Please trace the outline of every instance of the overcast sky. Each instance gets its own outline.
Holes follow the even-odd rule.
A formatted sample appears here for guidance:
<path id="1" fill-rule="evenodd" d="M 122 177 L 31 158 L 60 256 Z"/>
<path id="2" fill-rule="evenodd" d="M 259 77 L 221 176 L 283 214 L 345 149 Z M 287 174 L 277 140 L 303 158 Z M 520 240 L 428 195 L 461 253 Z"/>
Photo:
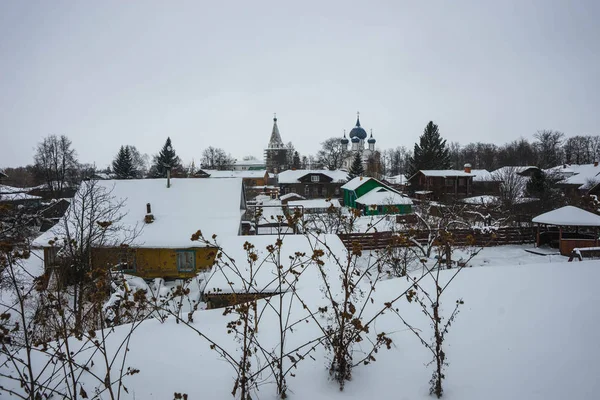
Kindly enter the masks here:
<path id="1" fill-rule="evenodd" d="M 0 1 L 0 168 L 31 163 L 36 143 L 49 134 L 64 134 L 71 138 L 81 162 L 95 162 L 99 168 L 107 166 L 123 143 L 134 145 L 143 153 L 156 154 L 168 135 L 183 161 L 199 160 L 202 150 L 209 146 L 221 147 L 237 158 L 250 154 L 261 157 L 270 135 L 273 115 L 276 111 L 283 141 L 291 141 L 302 155 L 316 153 L 322 140 L 351 129 L 360 110 L 362 126 L 373 131 L 380 149 L 404 145 L 411 148 L 429 120 L 436 122 L 447 141 L 482 141 L 500 144 L 521 137 L 531 138 L 537 129 L 557 129 L 569 135 L 600 133 L 600 1 L 503 0 L 445 1 L 204 1 Z"/>

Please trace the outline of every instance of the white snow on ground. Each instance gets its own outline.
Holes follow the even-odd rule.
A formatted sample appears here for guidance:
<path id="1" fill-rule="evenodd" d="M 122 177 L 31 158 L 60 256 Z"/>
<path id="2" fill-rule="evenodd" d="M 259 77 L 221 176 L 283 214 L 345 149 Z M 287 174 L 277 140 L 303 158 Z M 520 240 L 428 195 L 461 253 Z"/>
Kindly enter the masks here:
<path id="1" fill-rule="evenodd" d="M 525 249 L 534 249 L 534 244 L 527 244 L 523 245 L 509 245 L 483 248 L 480 253 L 471 260 L 467 265 L 471 267 L 479 267 L 494 266 L 498 267 L 545 263 L 560 263 L 567 262 L 569 258 L 556 254 L 552 254 L 544 256 L 530 253 L 525 251 Z M 457 260 L 461 258 L 467 259 L 470 256 L 465 252 L 458 250 L 454 250 L 452 259 Z"/>
<path id="2" fill-rule="evenodd" d="M 284 277 L 282 286 L 278 287 L 278 266 L 283 266 L 283 275 L 290 267 L 302 274 L 296 287 L 301 288 L 312 286 L 319 280 L 318 271 L 310 261 L 315 249 L 325 250 L 325 244 L 336 254 L 343 254 L 345 250 L 343 244 L 337 235 L 321 235 L 318 240 L 312 239 L 308 240 L 304 235 L 290 235 L 283 237 L 280 252 L 275 251 L 271 253 L 266 250 L 267 246 L 275 246 L 278 238 L 276 235 L 252 236 L 243 236 L 224 238 L 218 241 L 219 246 L 224 250 L 228 258 L 223 257 L 219 258 L 224 262 L 213 268 L 207 279 L 206 288 L 208 292 L 239 292 L 245 290 L 256 292 L 283 292 L 288 290 L 290 285 L 295 281 L 295 275 L 289 273 Z M 258 256 L 251 269 L 247 260 L 248 256 L 243 247 L 246 242 L 255 246 L 252 251 Z M 324 256 L 322 261 L 329 263 L 328 257 Z"/>
<path id="3" fill-rule="evenodd" d="M 546 257 L 525 253 L 522 245 L 485 248 L 472 263 L 492 268 L 465 268 L 450 285 L 442 300 L 444 315 L 448 315 L 456 300 L 462 298 L 465 303 L 448 333 L 445 348 L 449 365 L 446 375 L 444 398 L 452 400 L 511 399 L 543 400 L 596 399 L 600 389 L 597 336 L 600 325 L 597 303 L 597 283 L 600 279 L 600 261 L 562 263 L 565 257 Z M 127 399 L 169 399 L 176 392 L 188 393 L 189 398 L 231 399 L 234 370 L 191 329 L 170 319 L 163 324 L 154 319 L 146 322 L 134 332 L 126 365 L 141 369 L 139 373 L 124 380 L 129 392 L 122 394 Z M 357 366 L 343 393 L 328 378 L 325 351 L 321 348 L 300 363 L 294 377 L 288 377 L 290 399 L 429 399 L 428 384 L 432 369 L 424 367 L 431 355 L 391 312 L 378 320 L 371 333 L 387 332 L 394 341 L 391 350 L 382 350 L 376 355 L 377 361 L 367 366 Z M 206 310 L 194 314 L 195 327 L 232 352 L 236 347 L 232 337 L 226 334 L 226 324 L 232 319 L 220 310 Z M 378 283 L 374 303 L 368 306 L 366 315 L 370 316 L 407 287 L 407 282 L 401 278 Z M 396 304 L 401 314 L 430 338 L 429 322 L 416 304 L 403 300 Z M 276 347 L 278 342 L 277 320 L 268 306 L 257 332 L 261 342 Z M 325 306 L 320 280 L 303 286 L 300 293 L 310 307 Z M 287 340 L 290 347 L 304 342 L 319 334 L 314 323 L 302 323 Z M 130 327 L 122 325 L 108 339 L 109 346 L 115 348 Z M 266 382 L 254 398 L 275 398 L 275 386 Z M 290 314 L 293 321 L 301 318 L 307 312 L 295 301 Z M 85 377 L 84 382 L 87 393 L 93 393 L 93 381 Z M 102 373 L 102 363 L 96 362 L 92 372 Z M 451 276 L 451 270 L 441 272 L 446 279 Z"/>

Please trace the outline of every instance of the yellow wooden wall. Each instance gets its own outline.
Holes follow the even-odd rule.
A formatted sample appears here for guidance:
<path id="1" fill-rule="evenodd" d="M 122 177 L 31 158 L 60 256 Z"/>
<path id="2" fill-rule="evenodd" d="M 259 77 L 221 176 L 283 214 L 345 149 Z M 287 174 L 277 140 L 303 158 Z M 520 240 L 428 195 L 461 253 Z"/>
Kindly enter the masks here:
<path id="1" fill-rule="evenodd" d="M 218 249 L 202 247 L 203 248 L 169 249 L 141 248 L 98 248 L 94 249 L 92 254 L 94 267 L 105 267 L 117 264 L 125 252 L 130 252 L 129 257 L 132 261 L 135 257 L 135 263 L 136 267 L 135 272 L 127 272 L 145 278 L 155 278 L 159 277 L 170 278 L 189 278 L 195 276 L 198 272 L 211 268 Z M 180 272 L 177 268 L 177 251 L 195 251 L 196 261 L 196 270 L 191 272 Z"/>

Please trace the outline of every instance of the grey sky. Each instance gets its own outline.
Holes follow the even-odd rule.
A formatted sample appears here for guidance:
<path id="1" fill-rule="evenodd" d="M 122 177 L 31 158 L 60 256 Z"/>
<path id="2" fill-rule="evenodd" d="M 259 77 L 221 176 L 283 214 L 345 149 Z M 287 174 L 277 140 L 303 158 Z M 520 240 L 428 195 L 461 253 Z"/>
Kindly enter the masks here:
<path id="1" fill-rule="evenodd" d="M 277 112 L 283 141 L 292 141 L 301 154 L 316 153 L 322 140 L 353 128 L 357 109 L 364 127 L 372 130 L 381 149 L 402 145 L 412 146 L 429 120 L 436 122 L 447 141 L 485 141 L 500 144 L 521 136 L 530 137 L 537 129 L 558 129 L 569 135 L 600 134 L 600 48 L 600 1 L 459 1 L 242 1 L 238 2 L 96 1 L 4 1 L 0 2 L 0 167 L 31 163 L 36 143 L 49 133 L 65 134 L 72 139 L 81 161 L 107 166 L 122 144 L 134 144 L 143 152 L 156 153 L 169 135 L 178 154 L 187 162 L 199 159 L 202 150 L 210 145 L 223 148 L 237 157 L 250 154 L 260 157 L 270 135 L 273 112 Z"/>

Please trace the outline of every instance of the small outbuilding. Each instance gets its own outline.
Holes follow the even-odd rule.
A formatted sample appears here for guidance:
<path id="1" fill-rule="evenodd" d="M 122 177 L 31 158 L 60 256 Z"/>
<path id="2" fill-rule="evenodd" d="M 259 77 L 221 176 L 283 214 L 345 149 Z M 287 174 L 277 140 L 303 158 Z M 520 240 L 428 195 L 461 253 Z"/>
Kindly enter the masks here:
<path id="1" fill-rule="evenodd" d="M 368 177 L 356 177 L 342 186 L 344 206 L 360 210 L 366 215 L 397 214 L 411 214 L 413 204 L 411 199 L 380 181 L 374 178 Z"/>
<path id="2" fill-rule="evenodd" d="M 537 225 L 536 246 L 547 244 L 560 249 L 560 254 L 567 256 L 572 253 L 573 249 L 579 248 L 598 247 L 598 233 L 600 226 L 600 216 L 574 206 L 567 206 L 539 215 L 531 220 Z"/>

